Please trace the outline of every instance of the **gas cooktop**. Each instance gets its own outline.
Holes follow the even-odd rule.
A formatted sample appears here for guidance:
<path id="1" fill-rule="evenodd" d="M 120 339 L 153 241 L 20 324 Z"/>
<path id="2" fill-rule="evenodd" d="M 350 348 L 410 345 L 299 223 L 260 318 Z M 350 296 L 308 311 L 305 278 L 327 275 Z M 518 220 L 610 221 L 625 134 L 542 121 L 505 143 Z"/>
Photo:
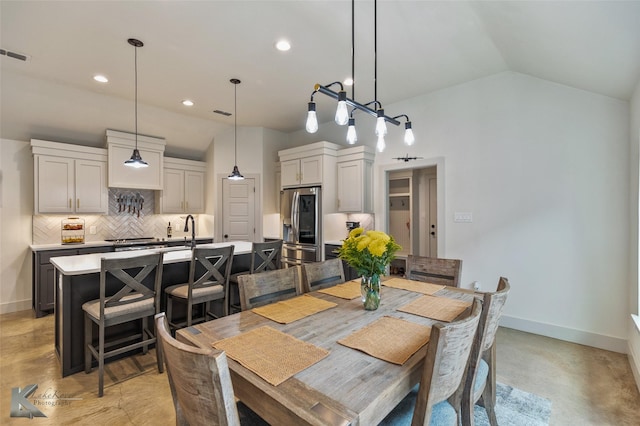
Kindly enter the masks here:
<path id="1" fill-rule="evenodd" d="M 151 237 L 134 237 L 136 238 L 115 239 L 106 239 L 104 240 L 108 242 L 112 242 L 115 244 L 125 244 L 143 242 L 151 242 L 155 240 L 155 238 Z"/>

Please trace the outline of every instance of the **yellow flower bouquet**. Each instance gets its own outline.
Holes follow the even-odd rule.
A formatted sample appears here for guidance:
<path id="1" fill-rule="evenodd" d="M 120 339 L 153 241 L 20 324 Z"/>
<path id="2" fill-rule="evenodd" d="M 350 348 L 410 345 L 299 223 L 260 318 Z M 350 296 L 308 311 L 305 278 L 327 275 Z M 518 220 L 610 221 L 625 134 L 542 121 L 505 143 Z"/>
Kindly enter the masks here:
<path id="1" fill-rule="evenodd" d="M 360 227 L 352 230 L 344 241 L 342 247 L 338 249 L 338 256 L 356 270 L 362 277 L 361 290 L 366 310 L 374 310 L 378 308 L 380 300 L 380 276 L 384 275 L 387 267 L 395 257 L 395 253 L 401 249 L 392 236 L 380 231 L 371 230 L 366 232 Z"/>

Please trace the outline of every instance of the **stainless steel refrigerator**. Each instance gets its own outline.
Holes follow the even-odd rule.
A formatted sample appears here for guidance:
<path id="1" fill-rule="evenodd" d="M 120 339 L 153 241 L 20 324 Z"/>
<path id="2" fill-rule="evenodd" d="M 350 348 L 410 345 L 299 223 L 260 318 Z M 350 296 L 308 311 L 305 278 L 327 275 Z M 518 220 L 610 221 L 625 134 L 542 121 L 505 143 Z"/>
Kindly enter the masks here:
<path id="1" fill-rule="evenodd" d="M 321 187 L 307 187 L 281 190 L 280 211 L 281 220 L 283 245 L 282 254 L 282 261 L 287 267 L 309 262 L 321 261 L 322 218 Z"/>

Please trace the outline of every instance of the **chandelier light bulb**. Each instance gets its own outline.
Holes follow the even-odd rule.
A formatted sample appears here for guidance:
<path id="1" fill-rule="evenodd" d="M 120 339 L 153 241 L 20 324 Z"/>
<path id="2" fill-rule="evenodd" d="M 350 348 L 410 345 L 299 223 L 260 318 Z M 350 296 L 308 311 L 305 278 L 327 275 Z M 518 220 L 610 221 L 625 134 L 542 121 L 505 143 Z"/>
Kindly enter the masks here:
<path id="1" fill-rule="evenodd" d="M 336 124 L 341 125 L 346 125 L 349 119 L 349 115 L 346 102 L 346 91 L 341 91 L 337 94 L 339 95 L 338 99 L 338 103 L 335 116 L 335 120 Z"/>
<path id="2" fill-rule="evenodd" d="M 306 122 L 306 129 L 308 133 L 313 133 L 317 132 L 318 128 L 318 123 L 316 115 L 316 106 L 314 102 L 309 102 L 308 107 L 308 114 Z"/>
<path id="3" fill-rule="evenodd" d="M 357 140 L 357 135 L 355 127 L 355 119 L 351 118 L 349 118 L 348 123 L 348 130 L 347 132 L 346 139 L 349 144 L 354 144 Z"/>
<path id="4" fill-rule="evenodd" d="M 377 112 L 377 119 L 375 131 L 376 136 L 380 137 L 384 137 L 387 133 L 387 127 L 385 121 L 384 114 L 384 110 L 382 109 L 378 109 Z"/>
<path id="5" fill-rule="evenodd" d="M 404 141 L 406 145 L 410 146 L 414 144 L 415 140 L 410 121 L 409 121 L 405 123 L 405 130 Z"/>
<path id="6" fill-rule="evenodd" d="M 382 152 L 385 150 L 386 146 L 385 140 L 384 139 L 384 135 L 383 137 L 382 135 L 378 137 L 376 147 L 378 152 Z"/>

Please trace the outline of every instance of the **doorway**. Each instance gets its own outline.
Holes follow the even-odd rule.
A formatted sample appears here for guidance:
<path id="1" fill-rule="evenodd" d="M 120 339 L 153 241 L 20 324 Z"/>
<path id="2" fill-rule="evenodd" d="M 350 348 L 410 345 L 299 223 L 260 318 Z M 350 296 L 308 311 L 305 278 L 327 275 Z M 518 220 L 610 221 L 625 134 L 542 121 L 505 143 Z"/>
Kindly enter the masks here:
<path id="1" fill-rule="evenodd" d="M 249 241 L 251 242 L 258 241 L 257 236 L 261 234 L 261 226 L 257 226 L 257 220 L 258 216 L 257 209 L 260 204 L 256 198 L 258 197 L 256 190 L 257 179 L 254 177 L 247 177 L 243 180 L 235 181 L 222 177 L 218 211 L 220 215 L 220 221 L 216 220 L 218 235 L 217 241 Z"/>
<path id="2" fill-rule="evenodd" d="M 377 204 L 376 211 L 380 216 L 380 222 L 387 232 L 393 236 L 403 248 L 397 257 L 405 257 L 409 254 L 432 257 L 436 257 L 444 252 L 444 160 L 439 158 L 405 163 L 381 165 L 377 177 L 377 185 L 383 195 L 382 204 Z"/>

